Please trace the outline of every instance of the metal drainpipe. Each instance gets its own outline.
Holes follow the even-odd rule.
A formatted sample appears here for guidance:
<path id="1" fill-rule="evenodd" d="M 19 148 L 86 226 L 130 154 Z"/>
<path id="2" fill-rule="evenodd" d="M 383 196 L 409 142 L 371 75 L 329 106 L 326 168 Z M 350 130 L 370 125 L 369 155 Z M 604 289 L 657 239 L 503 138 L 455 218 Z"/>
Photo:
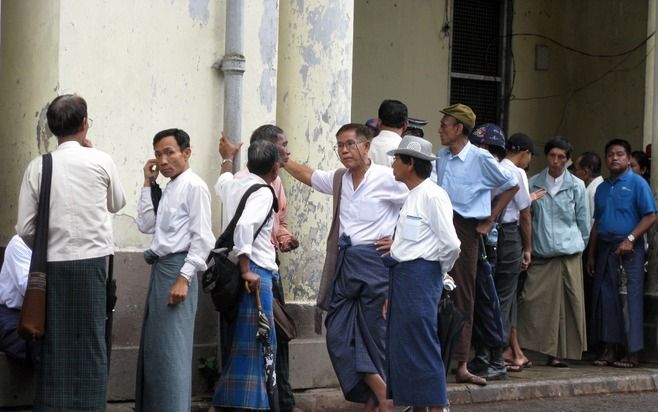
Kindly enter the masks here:
<path id="1" fill-rule="evenodd" d="M 233 143 L 240 143 L 242 135 L 242 81 L 245 70 L 244 41 L 243 29 L 244 25 L 244 0 L 227 0 L 226 12 L 225 54 L 221 61 L 217 62 L 214 67 L 224 72 L 224 103 L 223 130 Z M 216 357 L 221 371 L 223 366 L 221 362 L 221 319 L 218 313 L 217 318 L 217 341 L 218 345 Z M 233 163 L 233 172 L 241 169 L 240 153 L 238 151 Z"/>
<path id="2" fill-rule="evenodd" d="M 242 133 L 241 129 L 242 111 L 242 85 L 243 75 L 245 71 L 244 42 L 243 30 L 244 24 L 244 0 L 227 0 L 225 47 L 225 54 L 221 61 L 215 64 L 215 68 L 222 70 L 224 74 L 224 105 L 223 130 L 233 143 L 240 143 Z M 240 154 L 238 153 L 233 163 L 235 172 L 240 169 Z"/>

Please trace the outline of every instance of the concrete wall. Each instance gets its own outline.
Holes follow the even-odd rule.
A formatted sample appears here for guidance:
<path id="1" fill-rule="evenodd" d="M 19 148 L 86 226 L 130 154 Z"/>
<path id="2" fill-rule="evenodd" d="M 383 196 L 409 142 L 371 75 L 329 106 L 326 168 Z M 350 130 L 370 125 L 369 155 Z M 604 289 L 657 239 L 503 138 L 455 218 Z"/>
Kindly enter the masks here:
<path id="1" fill-rule="evenodd" d="M 425 136 L 438 148 L 438 127 L 441 117 L 439 109 L 446 106 L 449 100 L 449 30 L 444 32 L 443 27 L 450 20 L 451 12 L 446 15 L 446 3 L 450 1 L 424 0 L 407 0 L 403 2 L 392 0 L 356 0 L 355 5 L 352 121 L 363 122 L 370 118 L 376 118 L 378 108 L 382 100 L 389 98 L 401 100 L 407 104 L 411 116 L 429 120 L 430 124 L 425 129 Z"/>
<path id="2" fill-rule="evenodd" d="M 576 152 L 595 149 L 601 153 L 606 140 L 615 137 L 628 138 L 634 147 L 641 147 L 643 139 L 645 47 L 640 47 L 634 52 L 624 56 L 605 58 L 587 57 L 568 50 L 536 35 L 548 37 L 568 46 L 594 54 L 615 54 L 628 50 L 641 43 L 647 35 L 647 1 L 588 0 L 574 3 L 566 0 L 541 0 L 537 1 L 514 1 L 512 42 L 515 72 L 509 118 L 509 134 L 522 130 L 533 137 L 540 148 L 552 135 L 561 134 L 573 141 Z M 407 104 L 412 116 L 429 119 L 430 123 L 425 129 L 426 135 L 438 149 L 437 131 L 440 117 L 439 111 L 449 100 L 449 31 L 442 30 L 445 23 L 451 24 L 451 1 L 414 0 L 402 3 L 392 0 L 356 0 L 355 5 L 354 62 L 352 119 L 362 122 L 371 117 L 376 117 L 378 105 L 384 98 L 399 98 Z M 546 45 L 549 49 L 549 68 L 545 71 L 535 71 L 535 45 Z M 536 159 L 531 168 L 532 173 L 544 166 L 543 159 Z"/>
<path id="3" fill-rule="evenodd" d="M 58 84 L 59 60 L 59 1 L 40 3 L 40 7 L 35 7 L 37 1 L 3 2 L 1 30 L 2 46 L 0 50 L 0 93 L 3 97 L 0 101 L 0 142 L 7 150 L 0 151 L 0 171 L 4 177 L 0 181 L 0 192 L 2 196 L 0 216 L 0 245 L 5 245 L 14 234 L 17 214 L 17 203 L 19 187 L 27 163 L 34 157 L 55 147 L 56 143 L 45 126 L 45 106 L 55 95 Z"/>
<path id="4" fill-rule="evenodd" d="M 573 142 L 576 154 L 586 150 L 593 150 L 601 154 L 606 141 L 615 137 L 627 138 L 635 149 L 643 147 L 644 99 L 645 87 L 644 80 L 646 47 L 640 46 L 633 52 L 617 57 L 594 57 L 568 50 L 546 39 L 522 33 L 544 35 L 575 49 L 597 55 L 614 55 L 633 49 L 647 37 L 647 1 L 629 1 L 621 2 L 612 0 L 572 2 L 547 1 L 515 2 L 513 49 L 516 72 L 513 92 L 514 98 L 510 105 L 510 132 L 523 131 L 532 136 L 540 148 L 554 134 L 564 135 Z M 549 50 L 549 68 L 545 71 L 534 70 L 535 45 L 546 45 Z M 543 159 L 537 159 L 530 169 L 534 171 L 544 166 Z"/>

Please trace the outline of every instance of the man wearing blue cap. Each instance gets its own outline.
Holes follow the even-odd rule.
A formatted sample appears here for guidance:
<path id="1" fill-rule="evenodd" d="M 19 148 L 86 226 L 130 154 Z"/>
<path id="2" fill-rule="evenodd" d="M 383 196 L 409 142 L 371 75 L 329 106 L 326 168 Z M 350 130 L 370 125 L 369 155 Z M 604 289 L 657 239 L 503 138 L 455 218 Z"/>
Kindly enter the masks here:
<path id="1" fill-rule="evenodd" d="M 457 382 L 486 385 L 486 380 L 471 373 L 467 367 L 472 332 L 475 291 L 475 278 L 477 265 L 479 236 L 487 233 L 507 204 L 511 200 L 518 189 L 517 179 L 509 172 L 500 169 L 494 157 L 487 151 L 473 146 L 468 140 L 468 136 L 475 125 L 475 115 L 469 107 L 462 104 L 455 104 L 440 110 L 444 115 L 441 121 L 439 131 L 441 142 L 445 147 L 437 152 L 436 169 L 437 183 L 448 192 L 453 206 L 453 219 L 461 244 L 461 253 L 451 273 L 458 286 L 455 293 L 455 302 L 458 308 L 467 313 L 467 318 L 461 336 L 456 345 L 453 355 L 458 362 L 456 377 Z M 492 209 L 491 203 L 491 193 L 492 189 L 500 189 L 502 193 Z"/>

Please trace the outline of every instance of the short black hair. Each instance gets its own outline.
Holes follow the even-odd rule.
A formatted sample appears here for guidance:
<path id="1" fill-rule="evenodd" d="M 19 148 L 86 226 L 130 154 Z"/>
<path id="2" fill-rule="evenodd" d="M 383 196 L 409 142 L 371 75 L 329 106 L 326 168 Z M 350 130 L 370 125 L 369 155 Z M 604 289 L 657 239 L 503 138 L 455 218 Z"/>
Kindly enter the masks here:
<path id="1" fill-rule="evenodd" d="M 172 128 L 170 129 L 166 129 L 156 133 L 153 139 L 153 145 L 155 146 L 157 142 L 158 142 L 164 138 L 170 136 L 174 137 L 181 151 L 185 149 L 190 147 L 190 138 L 188 134 L 184 130 L 176 128 Z"/>
<path id="2" fill-rule="evenodd" d="M 573 147 L 572 146 L 567 139 L 561 136 L 555 136 L 546 143 L 544 147 L 544 154 L 547 155 L 552 149 L 556 148 L 561 149 L 566 151 L 566 156 L 569 160 L 573 151 Z"/>
<path id="3" fill-rule="evenodd" d="M 406 105 L 400 101 L 387 99 L 381 103 L 378 112 L 378 116 L 384 126 L 396 128 L 402 128 L 407 120 L 408 118 L 408 110 Z"/>
<path id="4" fill-rule="evenodd" d="M 465 136 L 470 136 L 470 135 L 474 129 L 475 128 L 472 128 L 460 121 L 455 118 L 455 126 L 460 125 L 462 125 L 463 131 L 462 129 L 462 134 Z"/>
<path id="5" fill-rule="evenodd" d="M 646 152 L 642 151 L 634 151 L 630 154 L 636 161 L 640 167 L 645 169 L 645 171 L 642 175 L 646 180 L 650 180 L 650 169 L 651 169 L 650 165 L 651 161 L 649 157 Z"/>
<path id="6" fill-rule="evenodd" d="M 47 116 L 48 126 L 53 134 L 59 138 L 72 135 L 80 131 L 83 125 L 83 121 L 87 116 L 87 103 L 82 97 L 72 94 L 65 94 L 55 98 L 48 107 L 47 112 Z"/>
<path id="7" fill-rule="evenodd" d="M 336 137 L 343 133 L 347 131 L 354 130 L 357 137 L 362 137 L 369 141 L 372 140 L 373 136 L 371 129 L 367 126 L 363 124 L 357 123 L 349 123 L 340 127 L 336 134 Z"/>
<path id="8" fill-rule="evenodd" d="M 630 158 L 631 154 L 631 146 L 629 142 L 623 139 L 617 138 L 613 139 L 612 139 L 606 143 L 604 152 L 606 156 L 609 148 L 614 145 L 618 145 L 623 147 L 626 153 Z"/>
<path id="9" fill-rule="evenodd" d="M 271 124 L 267 124 L 259 127 L 252 132 L 250 139 L 250 143 L 260 140 L 268 140 L 272 142 L 272 143 L 276 143 L 279 135 L 284 134 L 284 131 L 279 127 Z"/>
<path id="10" fill-rule="evenodd" d="M 430 177 L 432 170 L 432 165 L 430 161 L 402 154 L 397 154 L 397 156 L 402 163 L 407 164 L 411 164 L 413 158 L 413 169 L 417 176 L 423 179 Z"/>
<path id="11" fill-rule="evenodd" d="M 601 173 L 601 160 L 599 156 L 595 152 L 589 151 L 583 153 L 578 157 L 580 157 L 579 168 L 587 170 L 593 177 L 598 177 Z"/>
<path id="12" fill-rule="evenodd" d="M 280 163 L 279 149 L 275 144 L 267 140 L 257 140 L 249 145 L 247 155 L 247 167 L 251 173 L 261 176 L 267 175 L 271 171 L 275 164 Z"/>

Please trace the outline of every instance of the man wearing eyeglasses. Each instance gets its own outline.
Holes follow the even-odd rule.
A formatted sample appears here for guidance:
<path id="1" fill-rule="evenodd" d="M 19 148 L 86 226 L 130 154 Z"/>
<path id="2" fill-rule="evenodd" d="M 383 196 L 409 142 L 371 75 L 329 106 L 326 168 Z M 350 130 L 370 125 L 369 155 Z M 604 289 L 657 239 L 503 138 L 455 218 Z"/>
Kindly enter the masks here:
<path id="1" fill-rule="evenodd" d="M 453 220 L 461 245 L 461 252 L 450 274 L 456 282 L 455 303 L 467 316 L 461 335 L 457 342 L 453 354 L 458 363 L 456 377 L 457 383 L 470 383 L 478 385 L 486 385 L 485 379 L 471 373 L 466 367 L 470 349 L 474 309 L 478 243 L 480 236 L 488 233 L 495 221 L 518 190 L 517 179 L 509 172 L 500 168 L 495 158 L 486 150 L 476 147 L 469 142 L 468 136 L 474 127 L 476 116 L 469 106 L 461 104 L 454 104 L 441 110 L 443 115 L 438 133 L 444 147 L 437 152 L 436 169 L 436 183 L 447 191 L 453 206 Z M 492 189 L 499 189 L 501 193 L 493 208 L 491 204 L 491 193 Z"/>
<path id="2" fill-rule="evenodd" d="M 391 168 L 375 164 L 368 157 L 372 137 L 369 127 L 359 124 L 345 124 L 336 133 L 336 151 L 344 168 L 330 171 L 315 170 L 290 160 L 283 166 L 294 178 L 322 193 L 333 195 L 333 219 L 327 242 L 327 252 L 317 302 L 319 308 L 328 312 L 325 324 L 327 329 L 326 339 L 331 361 L 346 399 L 353 402 L 367 403 L 366 410 L 374 410 L 377 404 L 380 412 L 387 412 L 393 409 L 392 401 L 386 399 L 386 388 L 384 371 L 386 322 L 382 317 L 381 310 L 388 293 L 388 269 L 382 264 L 381 255 L 388 252 L 400 209 L 408 194 L 408 189 L 404 184 L 396 182 Z"/>
<path id="3" fill-rule="evenodd" d="M 47 111 L 48 126 L 58 140 L 58 147 L 52 154 L 52 171 L 50 197 L 47 256 L 46 329 L 38 370 L 34 410 L 105 410 L 106 402 L 108 349 L 106 345 L 106 257 L 114 253 L 114 243 L 111 216 L 125 206 L 125 197 L 116 165 L 109 155 L 91 147 L 87 134 L 91 125 L 85 100 L 78 95 L 67 94 L 56 97 L 50 104 Z M 29 247 L 33 248 L 38 216 L 38 203 L 41 187 L 42 160 L 40 155 L 29 164 L 23 178 L 19 199 L 17 233 Z"/>

